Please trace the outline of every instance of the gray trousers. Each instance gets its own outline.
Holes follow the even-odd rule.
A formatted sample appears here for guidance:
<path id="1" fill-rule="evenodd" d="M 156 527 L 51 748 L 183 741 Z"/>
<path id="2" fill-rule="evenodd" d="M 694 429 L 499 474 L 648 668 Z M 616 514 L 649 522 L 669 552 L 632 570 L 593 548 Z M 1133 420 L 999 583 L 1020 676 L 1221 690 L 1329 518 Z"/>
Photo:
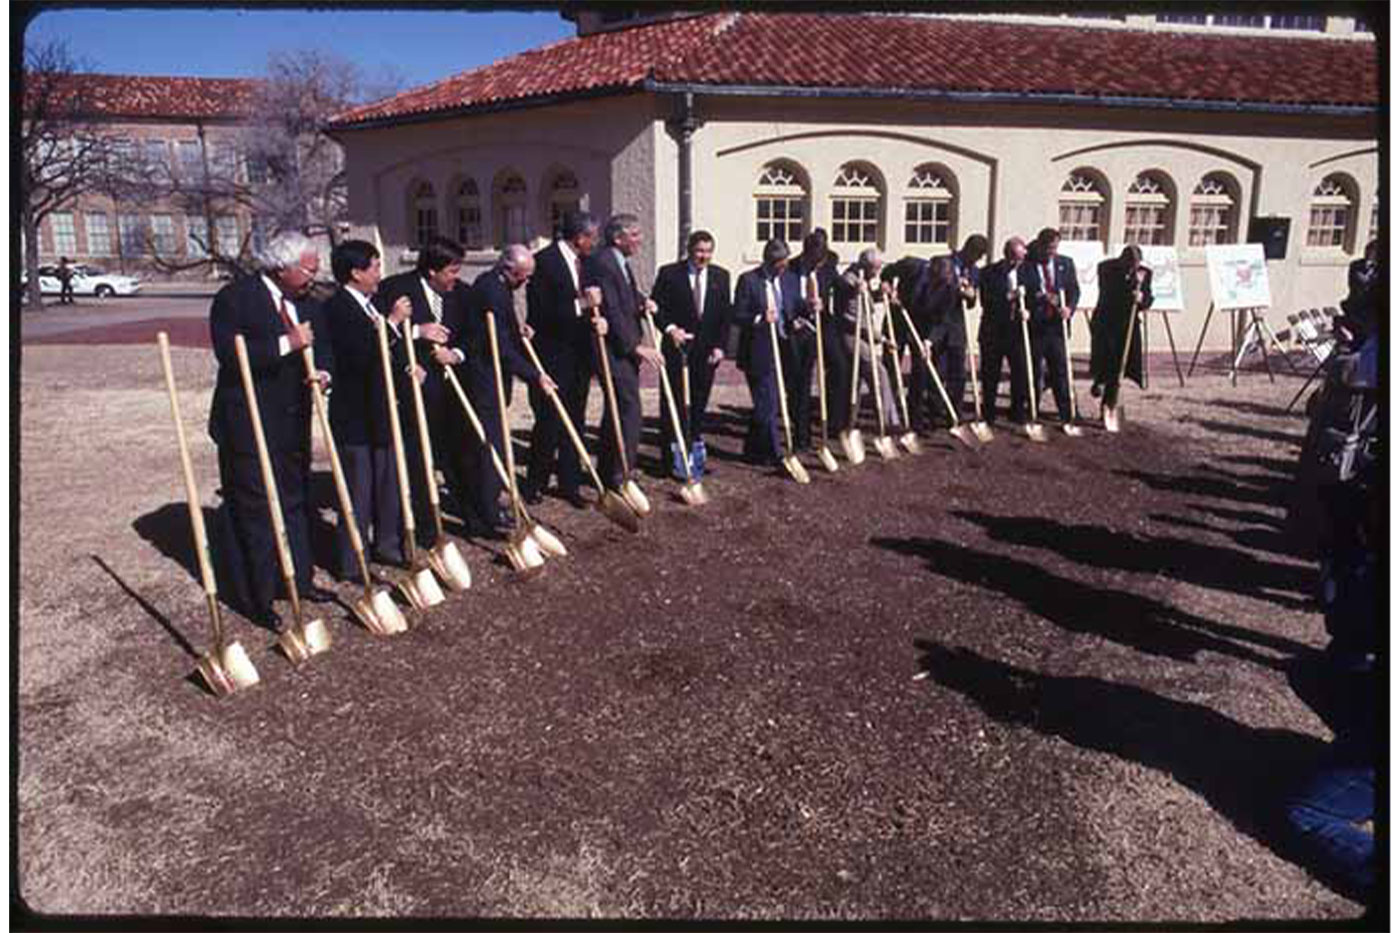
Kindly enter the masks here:
<path id="1" fill-rule="evenodd" d="M 379 563 L 402 563 L 402 513 L 397 482 L 397 470 L 392 446 L 346 445 L 339 450 L 357 523 L 364 546 Z M 339 574 L 343 577 L 358 576 L 358 568 L 347 529 L 339 535 Z"/>
<path id="2" fill-rule="evenodd" d="M 902 430 L 898 401 L 893 390 L 893 372 L 888 364 L 889 356 L 876 343 L 880 358 L 880 395 L 882 402 L 887 430 L 892 433 Z M 859 349 L 861 393 L 870 397 L 874 406 L 873 370 L 870 348 L 863 336 Z M 850 335 L 846 335 L 844 342 L 848 354 L 855 353 L 854 338 Z M 850 425 L 854 428 L 858 423 L 853 412 Z M 850 387 L 848 378 L 844 391 L 848 393 Z M 849 405 L 849 393 L 845 399 L 845 404 Z M 857 395 L 857 407 L 858 409 L 860 395 Z"/>

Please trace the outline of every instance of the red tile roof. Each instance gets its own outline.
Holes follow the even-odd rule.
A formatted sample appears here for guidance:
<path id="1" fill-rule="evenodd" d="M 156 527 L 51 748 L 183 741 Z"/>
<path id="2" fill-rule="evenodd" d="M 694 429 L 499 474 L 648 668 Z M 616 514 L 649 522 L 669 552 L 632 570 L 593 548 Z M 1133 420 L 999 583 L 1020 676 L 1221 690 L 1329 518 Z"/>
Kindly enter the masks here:
<path id="1" fill-rule="evenodd" d="M 530 101 L 546 96 L 633 90 L 659 85 L 823 88 L 898 91 L 1085 96 L 1099 98 L 1147 98 L 1198 102 L 1376 107 L 1379 97 L 1379 72 L 1374 41 L 1192 33 L 1155 30 L 901 16 L 812 13 L 716 13 L 568 39 L 340 114 L 334 122 L 341 127 Z"/>
<path id="2" fill-rule="evenodd" d="M 135 118 L 162 118 L 178 120 L 209 119 L 241 119 L 253 115 L 260 81 L 252 79 L 149 76 L 98 74 L 65 75 L 59 81 L 60 94 L 78 100 L 83 116 L 110 119 Z M 37 80 L 30 76 L 26 82 Z"/>

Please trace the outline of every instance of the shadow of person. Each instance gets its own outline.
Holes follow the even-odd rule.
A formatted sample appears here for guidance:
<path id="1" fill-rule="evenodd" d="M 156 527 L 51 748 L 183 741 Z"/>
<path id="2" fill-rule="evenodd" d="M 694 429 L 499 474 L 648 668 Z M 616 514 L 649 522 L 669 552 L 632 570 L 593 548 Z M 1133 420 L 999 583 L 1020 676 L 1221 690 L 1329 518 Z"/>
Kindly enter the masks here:
<path id="1" fill-rule="evenodd" d="M 1288 664 L 1285 658 L 1259 652 L 1254 646 L 1266 647 L 1285 654 L 1304 654 L 1313 650 L 1291 640 L 1205 619 L 1145 596 L 1081 582 L 1054 574 L 1035 564 L 934 539 L 873 538 L 873 545 L 925 560 L 929 572 L 1001 593 L 1064 630 L 1093 635 L 1147 653 L 1193 663 L 1198 653 L 1209 651 L 1281 670 Z"/>
<path id="2" fill-rule="evenodd" d="M 950 514 L 982 527 L 994 541 L 1044 549 L 1076 563 L 1099 568 L 1163 575 L 1191 584 L 1269 601 L 1293 609 L 1312 609 L 1312 600 L 1278 595 L 1282 593 L 1304 593 L 1311 588 L 1311 573 L 1303 567 L 1259 559 L 1241 549 L 1211 545 L 1181 537 L 1129 534 L 1098 525 L 1065 523 L 1037 516 L 999 516 L 967 510 L 953 510 Z"/>
<path id="3" fill-rule="evenodd" d="M 1196 496 L 1221 499 L 1229 502 L 1250 503 L 1282 509 L 1287 506 L 1280 488 L 1252 488 L 1225 479 L 1179 474 L 1175 475 L 1151 473 L 1133 469 L 1113 469 L 1114 475 L 1125 477 L 1139 482 L 1153 490 L 1187 496 Z"/>
<path id="4" fill-rule="evenodd" d="M 154 547 L 160 554 L 178 564 L 197 585 L 202 586 L 202 582 L 187 503 L 182 501 L 168 503 L 138 517 L 132 522 L 132 528 L 142 540 Z M 236 596 L 240 584 L 232 580 L 226 561 L 219 559 L 225 540 L 224 520 L 217 508 L 203 507 L 202 514 L 209 538 L 213 568 L 221 605 L 235 612 L 241 612 Z"/>
<path id="5" fill-rule="evenodd" d="M 1289 432 L 1254 427 L 1243 424 L 1199 418 L 1192 416 L 1184 416 L 1180 420 L 1187 423 L 1191 423 L 1215 432 L 1262 440 L 1278 442 L 1294 446 L 1302 445 L 1304 438 L 1303 431 Z"/>
<path id="6" fill-rule="evenodd" d="M 931 682 L 963 694 L 991 717 L 1162 772 L 1205 799 L 1210 806 L 1239 829 L 1284 858 L 1310 868 L 1309 860 L 1293 840 L 1285 820 L 1284 799 L 1328 750 L 1326 742 L 1291 730 L 1251 728 L 1205 706 L 1170 699 L 1140 688 L 1090 677 L 1054 676 L 1000 662 L 962 648 L 953 648 L 920 638 L 913 643 L 922 654 L 919 663 Z"/>
<path id="7" fill-rule="evenodd" d="M 1293 544 L 1281 532 L 1259 528 L 1225 529 L 1191 519 L 1164 513 L 1152 513 L 1147 516 L 1149 520 L 1178 527 L 1209 532 L 1229 539 L 1242 546 L 1253 550 L 1274 552 L 1279 554 L 1293 556 Z M 1303 608 L 1312 604 L 1300 601 L 1297 608 Z"/>
<path id="8" fill-rule="evenodd" d="M 89 554 L 92 561 L 111 578 L 124 593 L 128 596 L 156 622 L 160 625 L 184 652 L 194 659 L 199 659 L 199 653 L 190 640 L 175 626 L 171 620 L 131 587 L 103 558 L 95 554 Z"/>

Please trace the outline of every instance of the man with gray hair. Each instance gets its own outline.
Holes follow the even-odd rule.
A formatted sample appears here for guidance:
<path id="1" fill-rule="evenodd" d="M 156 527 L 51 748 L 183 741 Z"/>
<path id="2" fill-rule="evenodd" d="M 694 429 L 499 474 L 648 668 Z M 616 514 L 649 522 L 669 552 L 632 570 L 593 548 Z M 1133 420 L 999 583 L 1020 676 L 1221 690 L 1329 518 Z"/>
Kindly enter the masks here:
<path id="1" fill-rule="evenodd" d="M 763 265 L 740 275 L 736 283 L 733 318 L 741 332 L 737 363 L 746 376 L 753 404 L 751 420 L 744 444 L 744 455 L 751 462 L 765 466 L 779 466 L 784 452 L 781 430 L 777 373 L 769 324 L 776 325 L 782 365 L 791 369 L 790 339 L 803 303 L 800 280 L 788 270 L 790 251 L 785 240 L 774 239 L 765 244 Z"/>
<path id="2" fill-rule="evenodd" d="M 316 345 L 317 379 L 328 387 L 333 364 L 329 341 L 317 342 L 317 329 L 324 331 L 321 306 L 307 297 L 320 267 L 316 248 L 304 235 L 290 230 L 274 236 L 256 256 L 260 272 L 237 279 L 217 292 L 210 311 L 211 342 L 219 365 L 209 420 L 209 432 L 218 447 L 222 502 L 220 530 L 229 546 L 221 548 L 229 563 L 230 601 L 253 621 L 272 627 L 278 623 L 272 607 L 280 576 L 248 402 L 243 389 L 234 341 L 240 334 L 246 342 L 253 381 L 293 559 L 297 589 L 304 600 L 328 601 L 333 595 L 314 586 L 308 515 L 308 491 L 311 457 L 310 392 L 302 351 Z"/>
<path id="3" fill-rule="evenodd" d="M 895 346 L 886 336 L 885 322 L 892 290 L 892 283 L 882 282 L 881 276 L 884 260 L 879 248 L 869 247 L 860 252 L 857 262 L 851 265 L 837 282 L 837 304 L 844 349 L 853 361 L 858 359 L 862 384 L 873 400 L 875 376 L 873 366 L 878 364 L 884 367 L 879 376 L 879 389 L 887 430 L 891 434 L 901 432 L 902 426 L 897 401 L 893 391 L 893 374 L 885 348 Z M 868 295 L 871 314 L 861 324 L 860 344 L 856 347 L 856 334 L 862 289 Z M 848 425 L 853 428 L 857 425 L 859 412 L 859 394 L 855 406 L 848 414 Z M 874 343 L 880 358 L 871 358 L 871 335 L 867 328 L 873 328 Z M 850 405 L 848 395 L 844 404 Z"/>
<path id="4" fill-rule="evenodd" d="M 640 390 L 640 366 L 643 361 L 659 369 L 663 364 L 662 354 L 643 340 L 640 318 L 644 310 L 655 311 L 655 303 L 641 292 L 630 261 L 640 250 L 642 239 L 640 219 L 634 215 L 623 213 L 610 217 L 604 228 L 605 248 L 585 265 L 585 299 L 594 312 L 593 325 L 596 333 L 604 337 L 602 352 L 607 353 L 615 392 L 618 417 L 622 426 L 624 449 L 619 456 L 612 420 L 611 400 L 606 398 L 599 430 L 600 439 L 599 470 L 605 483 L 619 490 L 635 466 L 642 425 Z M 602 361 L 600 357 L 597 368 L 601 374 Z"/>

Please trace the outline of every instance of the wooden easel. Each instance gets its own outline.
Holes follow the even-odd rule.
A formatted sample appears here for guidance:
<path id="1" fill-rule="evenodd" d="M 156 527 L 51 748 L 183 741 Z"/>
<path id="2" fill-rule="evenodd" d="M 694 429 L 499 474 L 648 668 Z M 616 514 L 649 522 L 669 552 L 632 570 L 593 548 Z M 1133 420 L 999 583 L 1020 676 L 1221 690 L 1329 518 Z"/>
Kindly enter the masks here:
<path id="1" fill-rule="evenodd" d="M 1275 349 L 1285 360 L 1291 369 L 1296 372 L 1296 366 L 1268 327 L 1264 317 L 1265 307 L 1255 307 L 1221 309 L 1231 314 L 1231 357 L 1230 376 L 1231 386 L 1237 385 L 1237 375 L 1240 363 L 1251 349 L 1258 349 L 1270 381 L 1274 382 L 1274 376 L 1268 360 L 1268 346 L 1271 342 Z M 1216 304 L 1212 302 L 1202 327 L 1187 375 L 1192 375 Z M 1248 314 L 1248 319 L 1242 323 L 1239 314 Z"/>

